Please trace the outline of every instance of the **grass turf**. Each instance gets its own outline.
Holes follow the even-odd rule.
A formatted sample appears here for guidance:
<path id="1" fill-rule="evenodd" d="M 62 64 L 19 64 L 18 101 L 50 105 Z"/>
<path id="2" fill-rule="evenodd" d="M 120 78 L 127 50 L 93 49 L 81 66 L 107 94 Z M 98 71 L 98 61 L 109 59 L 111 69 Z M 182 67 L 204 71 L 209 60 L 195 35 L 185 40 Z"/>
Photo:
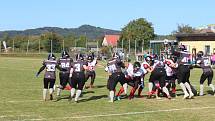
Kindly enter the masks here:
<path id="1" fill-rule="evenodd" d="M 215 120 L 215 104 L 214 106 L 215 97 L 207 94 L 207 90 L 210 90 L 205 83 L 205 87 L 204 90 L 206 95 L 202 97 L 195 97 L 195 99 L 189 100 L 183 100 L 181 95 L 172 100 L 163 99 L 161 100 L 141 98 L 136 98 L 133 100 L 129 100 L 125 99 L 111 103 L 108 102 L 108 91 L 106 88 L 107 75 L 104 71 L 104 67 L 98 66 L 96 70 L 97 74 L 97 77 L 95 81 L 95 88 L 91 89 L 87 89 L 83 91 L 83 96 L 81 99 L 80 103 L 68 102 L 68 99 L 61 99 L 59 102 L 51 101 L 42 102 L 43 74 L 42 72 L 39 78 L 35 78 L 35 74 L 41 66 L 43 58 L 25 58 L 5 57 L 1 57 L 0 60 L 1 65 L 0 68 L 0 94 L 1 98 L 0 103 L 0 120 L 6 121 L 9 120 L 43 120 L 66 121 L 70 120 L 75 121 L 127 121 L 133 120 L 146 121 L 150 120 L 175 121 L 187 120 L 198 121 Z M 202 71 L 201 69 L 192 69 L 190 81 L 191 80 L 193 85 L 199 90 L 199 81 Z M 63 91 L 61 96 L 67 98 L 69 94 L 69 91 Z M 145 81 L 146 87 L 143 92 L 146 95 L 147 89 L 148 76 L 146 76 Z M 59 82 L 58 76 L 56 83 L 57 85 Z M 120 88 L 118 83 L 117 90 Z M 181 90 L 176 93 L 180 94 Z M 179 85 L 177 85 L 178 89 Z"/>

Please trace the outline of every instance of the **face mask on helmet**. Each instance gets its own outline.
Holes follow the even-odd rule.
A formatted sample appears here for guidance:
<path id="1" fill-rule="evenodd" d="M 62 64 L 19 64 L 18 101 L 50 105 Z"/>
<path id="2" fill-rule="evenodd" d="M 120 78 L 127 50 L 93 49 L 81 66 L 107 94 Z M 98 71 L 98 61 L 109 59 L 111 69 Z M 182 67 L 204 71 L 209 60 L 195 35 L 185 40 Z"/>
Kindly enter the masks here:
<path id="1" fill-rule="evenodd" d="M 204 55 L 203 51 L 200 51 L 197 53 L 197 57 L 202 57 Z"/>
<path id="2" fill-rule="evenodd" d="M 183 51 L 187 50 L 186 49 L 185 45 L 179 45 L 179 50 Z"/>
<path id="3" fill-rule="evenodd" d="M 76 60 L 84 60 L 84 58 L 82 54 L 77 54 L 76 56 Z"/>
<path id="4" fill-rule="evenodd" d="M 93 60 L 92 56 L 88 56 L 88 58 L 87 58 L 89 62 L 93 61 Z"/>
<path id="5" fill-rule="evenodd" d="M 69 58 L 69 54 L 65 51 L 63 51 L 61 56 L 63 57 L 61 58 Z"/>
<path id="6" fill-rule="evenodd" d="M 49 54 L 48 56 L 48 60 L 55 60 L 56 58 L 54 54 Z"/>

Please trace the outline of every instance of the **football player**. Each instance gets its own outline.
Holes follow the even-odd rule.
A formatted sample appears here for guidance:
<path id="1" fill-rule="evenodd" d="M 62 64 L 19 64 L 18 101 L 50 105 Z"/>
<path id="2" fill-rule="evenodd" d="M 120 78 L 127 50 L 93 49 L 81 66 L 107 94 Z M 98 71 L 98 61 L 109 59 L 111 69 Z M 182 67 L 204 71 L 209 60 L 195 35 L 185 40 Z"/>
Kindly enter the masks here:
<path id="1" fill-rule="evenodd" d="M 158 96 L 158 91 L 163 91 L 166 95 L 168 99 L 171 99 L 169 92 L 166 86 L 165 80 L 166 76 L 166 71 L 165 71 L 163 62 L 162 62 L 158 60 L 153 60 L 152 57 L 148 56 L 147 58 L 146 56 L 146 60 L 145 58 L 147 64 L 144 65 L 144 67 L 147 71 L 151 72 L 150 79 L 149 77 L 149 82 L 151 87 L 149 87 L 149 91 L 152 91 L 148 93 L 150 98 L 151 96 L 155 91 L 156 97 L 157 99 L 161 99 Z M 154 89 L 153 87 L 154 85 Z"/>
<path id="2" fill-rule="evenodd" d="M 114 95 L 115 88 L 118 82 L 120 82 L 121 85 L 126 88 L 127 87 L 126 83 L 125 82 L 125 76 L 123 72 L 122 73 L 122 68 L 125 68 L 125 66 L 123 62 L 119 59 L 117 54 L 115 53 L 114 52 L 113 57 L 111 60 L 110 59 L 105 70 L 108 71 L 109 75 L 108 84 L 107 82 L 107 87 L 109 90 L 110 95 L 109 98 L 110 96 L 110 101 L 108 102 L 114 102 L 114 97 L 115 93 Z M 125 84 L 126 86 L 124 86 Z M 128 89 L 124 89 L 126 90 Z"/>
<path id="3" fill-rule="evenodd" d="M 93 56 L 88 56 L 87 60 L 89 60 L 87 62 L 88 68 L 86 72 L 86 81 L 90 78 L 91 78 L 90 87 L 91 88 L 93 88 L 94 81 L 96 76 L 95 69 L 96 63 L 97 65 L 97 60 L 92 57 Z"/>
<path id="4" fill-rule="evenodd" d="M 188 98 L 192 98 L 194 95 L 192 91 L 192 90 L 189 80 L 190 74 L 191 62 L 190 53 L 186 51 L 186 49 L 185 45 L 180 45 L 179 48 L 180 50 L 179 55 L 180 53 L 180 58 L 178 62 L 178 73 L 177 71 L 178 82 L 180 85 L 184 93 L 184 97 L 183 97 L 184 99 Z M 188 89 L 188 93 L 187 91 Z"/>
<path id="5" fill-rule="evenodd" d="M 75 61 L 71 64 L 71 68 L 69 77 L 72 79 L 70 79 L 71 87 L 71 95 L 69 100 L 72 100 L 73 96 L 74 98 L 74 94 L 75 96 L 74 101 L 77 103 L 83 89 L 83 87 L 85 84 L 85 70 L 87 70 L 88 69 L 87 64 L 84 60 L 83 55 L 81 54 L 77 54 L 76 57 L 76 61 Z M 75 95 L 75 91 L 76 91 L 76 95 Z M 77 91 L 75 90 L 77 89 Z"/>
<path id="6" fill-rule="evenodd" d="M 45 101 L 47 100 L 46 98 L 48 89 L 49 89 L 50 99 L 51 100 L 53 100 L 53 90 L 54 92 L 53 88 L 56 80 L 56 68 L 60 70 L 64 70 L 62 69 L 61 69 L 57 63 L 56 58 L 54 55 L 55 54 L 49 54 L 48 57 L 48 59 L 44 61 L 43 60 L 43 65 L 39 70 L 36 75 L 37 78 L 41 72 L 45 69 L 45 73 L 43 82 L 44 82 L 43 96 L 43 100 Z"/>
<path id="7" fill-rule="evenodd" d="M 167 74 L 166 79 L 166 84 L 169 89 L 171 88 L 172 90 L 171 89 L 172 94 L 176 96 L 176 70 L 178 66 L 177 62 L 176 64 L 177 58 L 174 56 L 172 56 L 171 59 L 165 59 L 164 61 L 166 73 Z"/>
<path id="8" fill-rule="evenodd" d="M 203 96 L 203 85 L 206 79 L 208 80 L 208 86 L 211 87 L 211 88 L 214 94 L 215 89 L 213 83 L 212 85 L 213 74 L 213 70 L 210 65 L 209 63 L 210 61 L 208 57 L 204 57 L 203 55 L 205 54 L 201 51 L 200 50 L 197 54 L 198 58 L 197 59 L 197 64 L 199 64 L 203 71 L 203 72 L 200 79 L 200 91 L 199 95 L 202 96 Z"/>
<path id="9" fill-rule="evenodd" d="M 59 98 L 61 91 L 64 90 L 65 86 L 66 88 L 67 83 L 69 83 L 69 75 L 71 67 L 71 63 L 73 62 L 72 57 L 71 59 L 67 51 L 63 51 L 61 55 L 61 57 L 58 61 L 58 66 L 59 64 L 61 68 L 65 69 L 65 71 L 60 71 L 59 74 L 60 82 L 60 86 L 58 87 L 57 94 L 58 98 Z M 70 85 L 71 87 L 71 84 Z"/>

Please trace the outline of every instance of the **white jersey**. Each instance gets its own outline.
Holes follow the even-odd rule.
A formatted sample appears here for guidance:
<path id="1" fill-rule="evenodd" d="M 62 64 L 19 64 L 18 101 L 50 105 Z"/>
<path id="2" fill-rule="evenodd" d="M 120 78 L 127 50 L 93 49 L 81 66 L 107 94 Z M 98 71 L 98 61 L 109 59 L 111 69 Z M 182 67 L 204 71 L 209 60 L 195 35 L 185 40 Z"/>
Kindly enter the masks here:
<path id="1" fill-rule="evenodd" d="M 95 71 L 95 67 L 97 63 L 96 59 L 95 61 L 94 59 L 92 62 L 88 62 L 88 67 L 89 71 Z"/>
<path id="2" fill-rule="evenodd" d="M 169 59 L 165 59 L 164 64 L 165 64 L 165 68 L 167 76 L 174 76 L 172 75 L 176 73 L 175 68 L 169 66 L 172 64 L 176 64 L 171 60 Z M 176 66 L 177 68 L 177 63 Z"/>
<path id="3" fill-rule="evenodd" d="M 128 76 L 132 77 L 133 75 L 133 65 L 130 63 L 129 63 L 127 68 L 126 71 Z"/>
<path id="4" fill-rule="evenodd" d="M 151 66 L 146 62 L 143 62 L 141 65 L 141 69 L 143 70 L 144 74 L 147 74 L 147 70 L 145 70 Z"/>

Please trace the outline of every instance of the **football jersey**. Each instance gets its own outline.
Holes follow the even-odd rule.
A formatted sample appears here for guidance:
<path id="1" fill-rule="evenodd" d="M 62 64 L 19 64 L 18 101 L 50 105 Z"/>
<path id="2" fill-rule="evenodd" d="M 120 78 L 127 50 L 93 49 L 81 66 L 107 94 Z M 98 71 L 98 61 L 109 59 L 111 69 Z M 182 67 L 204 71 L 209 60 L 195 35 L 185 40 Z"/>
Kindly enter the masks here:
<path id="1" fill-rule="evenodd" d="M 164 63 L 163 62 L 158 60 L 154 60 L 154 63 L 152 67 L 155 69 L 156 68 L 163 68 L 164 67 Z"/>
<path id="2" fill-rule="evenodd" d="M 80 60 L 77 61 L 73 62 L 71 66 L 73 68 L 73 72 L 84 72 L 85 70 L 83 66 L 88 64 L 84 61 Z"/>
<path id="3" fill-rule="evenodd" d="M 197 62 L 203 70 L 203 72 L 207 72 L 212 70 L 212 69 L 210 65 L 210 61 L 208 57 L 203 57 L 201 58 L 197 58 Z"/>
<path id="4" fill-rule="evenodd" d="M 190 65 L 191 59 L 191 54 L 190 53 L 181 51 L 180 54 L 180 59 L 181 57 L 180 64 L 186 65 Z"/>
<path id="5" fill-rule="evenodd" d="M 53 79 L 57 78 L 56 77 L 55 70 L 56 72 L 57 61 L 53 60 L 45 60 L 43 63 L 43 64 L 46 68 L 45 69 L 45 73 L 44 78 Z"/>
<path id="6" fill-rule="evenodd" d="M 97 63 L 97 62 L 98 61 L 94 60 L 91 62 L 87 62 L 88 67 L 88 71 L 95 71 L 95 67 Z"/>
<path id="7" fill-rule="evenodd" d="M 70 71 L 72 60 L 71 58 L 61 58 L 58 60 L 58 64 L 62 67 L 60 68 L 64 69 L 68 71 L 62 71 L 67 73 L 71 72 Z"/>
<path id="8" fill-rule="evenodd" d="M 108 69 L 108 71 L 109 73 L 122 72 L 122 68 L 121 70 L 122 66 L 121 64 L 123 63 L 118 59 L 113 59 L 115 60 L 110 60 L 107 65 Z"/>
<path id="9" fill-rule="evenodd" d="M 165 59 L 164 64 L 165 64 L 165 68 L 167 76 L 171 76 L 176 72 L 173 70 L 176 70 L 172 67 L 170 67 L 171 64 L 175 64 L 174 63 L 173 61 L 169 59 Z"/>

